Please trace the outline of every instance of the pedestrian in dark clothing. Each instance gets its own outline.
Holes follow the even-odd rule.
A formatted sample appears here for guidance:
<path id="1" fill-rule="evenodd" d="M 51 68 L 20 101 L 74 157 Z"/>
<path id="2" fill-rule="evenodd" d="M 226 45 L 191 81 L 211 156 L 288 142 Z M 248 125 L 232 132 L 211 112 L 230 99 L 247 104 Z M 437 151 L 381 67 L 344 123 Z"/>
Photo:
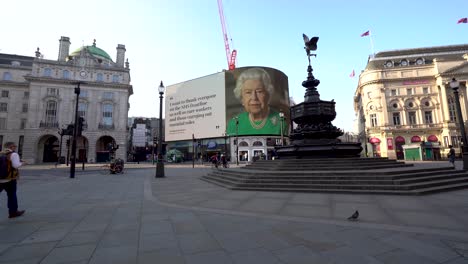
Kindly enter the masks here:
<path id="1" fill-rule="evenodd" d="M 449 161 L 452 165 L 454 167 L 455 167 L 455 163 L 454 165 L 455 159 L 455 150 L 452 145 L 449 145 L 449 151 L 448 155 Z"/>

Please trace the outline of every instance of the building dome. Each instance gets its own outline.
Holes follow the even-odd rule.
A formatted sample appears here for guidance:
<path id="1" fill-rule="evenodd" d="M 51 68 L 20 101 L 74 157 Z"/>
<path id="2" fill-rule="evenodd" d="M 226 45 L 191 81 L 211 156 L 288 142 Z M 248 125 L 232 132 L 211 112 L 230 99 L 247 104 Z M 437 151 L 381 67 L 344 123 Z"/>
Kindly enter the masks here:
<path id="1" fill-rule="evenodd" d="M 94 56 L 101 59 L 106 60 L 112 61 L 111 57 L 108 54 L 108 53 L 101 49 L 97 47 L 96 46 L 96 42 L 94 39 L 93 45 L 89 46 L 83 46 L 79 48 L 72 52 L 69 56 L 71 57 L 75 57 L 80 55 L 82 50 L 84 50 L 93 56 Z"/>

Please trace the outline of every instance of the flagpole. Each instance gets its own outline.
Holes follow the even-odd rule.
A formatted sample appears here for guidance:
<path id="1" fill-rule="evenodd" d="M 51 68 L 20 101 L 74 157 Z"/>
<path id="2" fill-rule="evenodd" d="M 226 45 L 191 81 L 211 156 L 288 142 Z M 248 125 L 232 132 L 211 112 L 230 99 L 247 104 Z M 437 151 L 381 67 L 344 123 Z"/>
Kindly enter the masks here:
<path id="1" fill-rule="evenodd" d="M 374 45 L 373 41 L 372 32 L 370 29 L 369 32 L 370 45 L 371 45 L 372 58 L 374 58 L 375 53 L 374 50 Z"/>

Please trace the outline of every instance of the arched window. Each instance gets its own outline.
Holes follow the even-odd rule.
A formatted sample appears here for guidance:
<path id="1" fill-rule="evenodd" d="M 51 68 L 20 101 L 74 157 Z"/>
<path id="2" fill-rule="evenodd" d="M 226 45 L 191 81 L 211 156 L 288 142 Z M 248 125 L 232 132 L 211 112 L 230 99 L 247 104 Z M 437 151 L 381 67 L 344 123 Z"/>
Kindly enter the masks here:
<path id="1" fill-rule="evenodd" d="M 51 124 L 56 122 L 57 118 L 56 119 L 57 111 L 57 102 L 53 100 L 49 100 L 46 104 L 46 114 L 45 112 L 46 118 L 46 123 Z"/>
<path id="2" fill-rule="evenodd" d="M 455 111 L 455 103 L 453 97 L 448 97 L 448 106 L 449 114 L 449 118 L 451 122 L 455 122 L 457 121 Z"/>
<path id="3" fill-rule="evenodd" d="M 104 104 L 102 110 L 102 116 L 103 124 L 107 126 L 111 126 L 113 123 L 113 105 L 108 103 L 106 104 Z"/>
<path id="4" fill-rule="evenodd" d="M 248 143 L 244 141 L 241 141 L 239 144 L 240 147 L 248 147 Z"/>
<path id="5" fill-rule="evenodd" d="M 253 144 L 253 146 L 263 146 L 263 143 L 260 141 L 255 141 Z"/>
<path id="6" fill-rule="evenodd" d="M 3 80 L 7 81 L 11 81 L 12 80 L 12 76 L 10 72 L 4 72 L 3 75 Z"/>
<path id="7" fill-rule="evenodd" d="M 63 73 L 63 78 L 65 79 L 69 79 L 70 77 L 70 72 L 68 70 L 64 70 Z"/>

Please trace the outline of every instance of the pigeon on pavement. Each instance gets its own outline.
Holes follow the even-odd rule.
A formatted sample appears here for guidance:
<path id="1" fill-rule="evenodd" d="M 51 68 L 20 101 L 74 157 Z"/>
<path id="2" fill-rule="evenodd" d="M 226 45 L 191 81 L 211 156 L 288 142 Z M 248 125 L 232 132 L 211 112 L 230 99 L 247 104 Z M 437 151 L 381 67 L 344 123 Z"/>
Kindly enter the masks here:
<path id="1" fill-rule="evenodd" d="M 359 216 L 359 212 L 356 210 L 349 218 L 348 216 L 348 220 L 352 221 L 356 221 L 357 220 Z"/>

